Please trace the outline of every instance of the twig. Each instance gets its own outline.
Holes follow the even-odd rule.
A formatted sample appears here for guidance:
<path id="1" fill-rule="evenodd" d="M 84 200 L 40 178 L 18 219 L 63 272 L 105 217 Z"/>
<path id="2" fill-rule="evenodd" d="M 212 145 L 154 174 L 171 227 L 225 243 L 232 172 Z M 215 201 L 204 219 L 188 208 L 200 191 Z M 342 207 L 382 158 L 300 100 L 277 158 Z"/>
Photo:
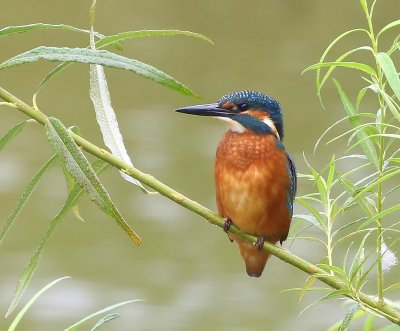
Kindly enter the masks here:
<path id="1" fill-rule="evenodd" d="M 217 226 L 223 229 L 224 223 L 224 219 L 195 201 L 192 200 L 171 188 L 150 175 L 128 165 L 107 151 L 102 149 L 81 137 L 71 132 L 71 135 L 77 144 L 85 151 L 101 159 L 119 169 L 173 201 L 205 218 L 208 222 Z M 297 268 L 318 279 L 336 290 L 348 290 L 347 294 L 344 295 L 362 304 L 365 308 L 383 316 L 394 323 L 400 325 L 400 313 L 387 304 L 383 305 L 379 304 L 378 300 L 361 292 L 353 291 L 342 281 L 337 277 L 332 275 L 315 265 L 293 254 L 286 250 L 265 241 L 263 249 L 274 255 L 281 260 Z M 7 91 L 0 87 L 0 97 L 4 100 L 14 105 L 19 110 L 43 125 L 47 122 L 47 117 L 44 113 L 28 105 Z M 242 232 L 232 225 L 229 231 L 252 243 L 256 242 L 257 238 Z"/>

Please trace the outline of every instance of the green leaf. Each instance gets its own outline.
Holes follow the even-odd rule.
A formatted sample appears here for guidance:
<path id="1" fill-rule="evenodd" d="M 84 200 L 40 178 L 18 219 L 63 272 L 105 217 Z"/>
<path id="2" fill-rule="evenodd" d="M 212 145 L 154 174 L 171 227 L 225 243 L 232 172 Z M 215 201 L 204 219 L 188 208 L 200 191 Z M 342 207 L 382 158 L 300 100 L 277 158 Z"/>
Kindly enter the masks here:
<path id="1" fill-rule="evenodd" d="M 329 197 L 329 192 L 330 192 L 332 188 L 333 180 L 335 174 L 336 164 L 335 155 L 333 155 L 331 159 L 331 161 L 329 165 L 329 170 L 326 183 L 326 187 Z"/>
<path id="2" fill-rule="evenodd" d="M 111 313 L 113 314 L 109 314 L 100 319 L 94 326 L 94 327 L 90 329 L 90 331 L 94 331 L 99 329 L 102 325 L 115 319 L 119 317 L 120 317 L 120 315 L 116 313 Z"/>
<path id="3" fill-rule="evenodd" d="M 311 172 L 314 177 L 314 181 L 317 186 L 319 194 L 320 197 L 324 208 L 325 213 L 326 212 L 328 211 L 329 201 L 329 193 L 327 190 L 327 184 L 324 178 L 312 167 L 309 168 Z"/>
<path id="4" fill-rule="evenodd" d="M 140 245 L 141 241 L 140 237 L 135 233 L 125 221 L 111 200 L 110 197 L 104 187 L 99 180 L 95 172 L 82 152 L 71 137 L 69 132 L 61 122 L 57 118 L 49 117 L 46 125 L 47 135 L 54 149 L 60 156 L 68 170 L 74 178 L 77 183 L 84 189 L 92 201 L 105 213 L 112 217 L 115 221 L 128 235 L 137 245 Z"/>
<path id="5" fill-rule="evenodd" d="M 372 53 L 373 53 L 373 51 L 371 47 L 366 46 L 362 46 L 357 48 L 349 50 L 337 58 L 334 62 L 335 63 L 342 63 L 345 58 L 354 53 L 358 52 L 362 50 L 366 50 Z M 337 67 L 336 65 L 333 65 L 329 67 L 329 68 L 317 86 L 318 90 L 319 95 L 321 90 L 325 83 L 332 74 L 333 72 Z M 318 74 L 320 71 L 320 69 L 318 69 Z M 354 68 L 350 67 L 350 68 L 355 69 L 357 68 Z"/>
<path id="6" fill-rule="evenodd" d="M 328 54 L 335 45 L 342 39 L 347 36 L 356 32 L 362 32 L 367 34 L 368 36 L 369 32 L 367 30 L 358 28 L 352 30 L 346 31 L 334 39 L 325 50 L 321 57 L 319 61 L 319 63 L 323 63 Z M 320 78 L 321 74 L 321 68 L 313 68 L 312 70 L 310 66 L 303 71 L 303 73 L 307 71 L 313 70 L 317 69 L 316 78 L 316 85 L 317 93 L 319 97 L 321 103 L 322 105 L 321 93 L 320 93 L 323 85 L 323 81 L 327 79 L 334 68 L 333 67 L 328 70 L 328 73 L 326 73 L 322 81 L 321 80 Z"/>
<path id="7" fill-rule="evenodd" d="M 355 317 L 355 315 L 359 309 L 360 308 L 358 303 L 352 305 L 346 315 L 337 331 L 347 331 L 349 326 L 351 322 Z"/>
<path id="8" fill-rule="evenodd" d="M 323 231 L 324 231 L 324 229 L 321 225 L 313 215 L 305 214 L 296 214 L 292 216 L 294 217 L 292 218 L 297 219 L 301 219 L 309 223 Z"/>
<path id="9" fill-rule="evenodd" d="M 368 137 L 367 133 L 364 131 L 359 131 L 357 135 L 358 142 L 360 140 L 361 147 L 364 152 L 368 158 L 369 162 L 377 169 L 379 168 L 379 160 L 377 154 L 376 149 L 372 141 Z M 354 107 L 346 95 L 338 81 L 334 80 L 336 86 L 340 96 L 343 105 L 348 115 L 350 121 L 354 128 L 363 125 L 363 123 L 357 115 Z"/>
<path id="10" fill-rule="evenodd" d="M 156 68 L 137 60 L 127 58 L 123 56 L 104 50 L 97 50 L 82 48 L 67 48 L 49 47 L 41 46 L 18 55 L 0 64 L 0 70 L 38 61 L 40 59 L 45 59 L 50 61 L 63 62 L 76 62 L 101 65 L 116 68 L 132 71 L 144 77 L 152 80 L 180 93 L 190 96 L 199 97 L 198 95 L 172 77 Z"/>
<path id="11" fill-rule="evenodd" d="M 310 288 L 314 283 L 316 279 L 315 277 L 311 276 L 309 276 L 306 281 L 303 287 L 301 288 L 299 297 L 298 302 L 299 303 L 300 303 L 304 296 L 307 290 L 310 290 Z"/>
<path id="12" fill-rule="evenodd" d="M 9 217 L 8 217 L 0 234 L 0 244 L 2 243 L 6 235 L 13 224 L 15 220 L 26 203 L 32 194 L 37 185 L 40 181 L 40 180 L 44 175 L 51 167 L 54 164 L 58 157 L 59 156 L 55 155 L 47 161 L 34 176 L 29 182 L 17 203 L 15 208 Z"/>
<path id="13" fill-rule="evenodd" d="M 7 331 L 14 331 L 25 314 L 29 309 L 42 294 L 62 280 L 70 278 L 71 277 L 64 277 L 57 279 L 52 282 L 44 287 L 33 296 L 26 304 L 17 315 L 10 326 Z"/>
<path id="14" fill-rule="evenodd" d="M 368 313 L 364 310 L 359 310 L 354 313 L 354 315 L 352 314 L 352 310 L 354 307 L 355 306 L 351 306 L 344 320 L 340 322 L 336 323 L 328 329 L 326 330 L 328 331 L 332 331 L 347 330 L 347 328 L 345 329 L 341 329 L 341 328 L 343 324 L 346 320 L 346 318 L 350 318 L 351 316 L 351 320 L 357 320 L 361 318 L 367 314 Z M 357 304 L 354 305 L 357 306 Z M 364 331 L 366 331 L 365 328 Z"/>
<path id="15" fill-rule="evenodd" d="M 364 328 L 363 331 L 374 331 L 373 324 L 376 318 L 376 315 L 374 315 L 370 314 L 366 319 L 364 324 Z"/>
<path id="16" fill-rule="evenodd" d="M 21 122 L 11 129 L 1 138 L 0 139 L 0 153 L 4 147 L 14 138 L 20 133 L 21 133 L 23 129 L 28 122 L 31 122 L 31 120 L 28 120 Z"/>
<path id="17" fill-rule="evenodd" d="M 397 99 L 400 100 L 400 82 L 399 75 L 396 69 L 392 60 L 389 56 L 388 54 L 380 52 L 377 56 L 377 60 L 382 69 L 385 76 L 390 86 L 395 94 Z"/>
<path id="18" fill-rule="evenodd" d="M 369 13 L 368 9 L 367 0 L 360 0 L 360 3 L 362 8 L 364 12 L 364 13 L 368 15 L 368 11 Z"/>
<path id="19" fill-rule="evenodd" d="M 315 70 L 328 67 L 341 67 L 359 70 L 371 76 L 376 76 L 376 73 L 374 69 L 370 66 L 363 63 L 353 62 L 343 62 L 339 61 L 337 62 L 329 62 L 317 63 L 308 67 L 306 70 L 308 71 L 311 70 Z"/>
<path id="20" fill-rule="evenodd" d="M 71 193 L 77 183 L 76 182 L 74 178 L 69 172 L 66 167 L 63 163 L 62 167 L 67 187 L 68 193 Z M 78 204 L 76 204 L 72 209 L 72 211 L 75 217 L 79 220 L 83 222 L 85 222 L 85 221 L 81 216 L 79 210 Z M 80 131 L 78 127 L 74 126 L 69 128 L 72 132 L 78 135 L 80 135 Z"/>
<path id="21" fill-rule="evenodd" d="M 388 24 L 381 29 L 377 35 L 376 39 L 378 40 L 378 39 L 381 35 L 382 34 L 388 30 L 392 28 L 396 27 L 400 25 L 400 20 L 396 20 Z"/>
<path id="22" fill-rule="evenodd" d="M 352 263 L 350 267 L 349 273 L 350 279 L 353 284 L 358 285 L 358 283 L 362 276 L 363 272 L 363 266 L 366 260 L 364 251 L 365 243 L 365 242 L 371 233 L 372 232 L 368 232 L 364 237 L 359 245 L 358 249 Z"/>
<path id="23" fill-rule="evenodd" d="M 89 30 L 81 29 L 70 25 L 62 24 L 56 24 L 36 23 L 31 24 L 16 26 L 11 26 L 0 29 L 0 37 L 5 36 L 9 36 L 15 34 L 22 33 L 39 30 L 66 30 L 80 32 L 89 33 Z M 105 36 L 99 33 L 95 33 L 96 37 L 100 38 L 104 38 Z"/>
<path id="24" fill-rule="evenodd" d="M 36 270 L 44 249 L 50 237 L 56 228 L 66 216 L 71 208 L 75 206 L 77 202 L 84 192 L 82 188 L 78 185 L 75 185 L 75 187 L 68 196 L 67 200 L 62 208 L 55 218 L 51 221 L 50 225 L 29 263 L 25 268 L 21 276 L 16 290 L 11 303 L 6 314 L 6 318 L 10 315 L 18 304 L 23 295 L 27 288 Z M 95 162 L 93 167 L 98 174 L 99 174 L 105 171 L 109 168 L 109 165 L 103 161 Z"/>
<path id="25" fill-rule="evenodd" d="M 116 35 L 107 36 L 99 40 L 96 44 L 96 48 L 102 48 L 123 41 L 131 39 L 144 38 L 149 37 L 172 36 L 181 35 L 199 38 L 212 44 L 214 43 L 207 37 L 203 35 L 196 33 L 188 31 L 176 30 L 140 30 L 138 31 L 128 31 L 116 34 Z"/>
<path id="26" fill-rule="evenodd" d="M 92 101 L 96 115 L 96 119 L 101 131 L 105 145 L 109 148 L 113 155 L 122 160 L 128 165 L 133 166 L 132 160 L 131 159 L 127 152 L 119 126 L 116 115 L 113 109 L 107 82 L 103 66 L 97 65 L 90 65 L 89 74 L 90 72 L 90 97 Z M 139 187 L 145 192 L 148 192 L 139 181 L 126 174 L 121 170 L 119 170 L 120 175 L 126 180 Z M 90 33 L 90 42 L 92 49 L 95 49 L 94 35 Z"/>
<path id="27" fill-rule="evenodd" d="M 319 211 L 310 203 L 304 199 L 300 197 L 296 197 L 296 202 L 300 203 L 302 205 L 308 210 L 309 210 L 318 222 L 320 226 L 319 227 L 319 228 L 323 228 L 326 232 L 326 226 L 327 228 L 326 221 Z"/>
<path id="28" fill-rule="evenodd" d="M 131 303 L 144 301 L 143 300 L 137 299 L 135 300 L 131 300 L 118 303 L 107 307 L 94 313 L 87 316 L 76 323 L 66 328 L 65 331 L 76 331 L 82 324 L 95 317 L 117 308 Z"/>

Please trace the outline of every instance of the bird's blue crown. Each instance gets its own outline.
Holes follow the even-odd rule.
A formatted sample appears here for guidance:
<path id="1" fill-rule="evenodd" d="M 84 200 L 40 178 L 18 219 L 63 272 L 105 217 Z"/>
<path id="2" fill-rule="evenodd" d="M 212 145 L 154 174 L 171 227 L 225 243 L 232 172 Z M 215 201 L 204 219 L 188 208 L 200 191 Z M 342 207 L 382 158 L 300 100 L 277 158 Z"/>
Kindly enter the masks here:
<path id="1" fill-rule="evenodd" d="M 249 108 L 260 109 L 281 114 L 281 109 L 278 101 L 260 92 L 247 90 L 239 91 L 230 93 L 224 96 L 219 100 L 218 104 L 221 105 L 227 102 L 231 102 L 238 105 L 244 103 L 248 104 Z"/>
<path id="2" fill-rule="evenodd" d="M 256 109 L 265 111 L 269 113 L 269 116 L 274 123 L 279 135 L 281 140 L 283 139 L 283 125 L 282 112 L 278 101 L 260 92 L 247 90 L 242 91 L 233 92 L 226 95 L 221 98 L 217 103 L 221 106 L 227 102 L 233 103 L 238 106 L 239 112 L 242 110 L 252 109 Z M 254 129 L 261 130 L 263 125 L 255 125 L 258 123 L 254 123 L 255 126 Z M 242 119 L 248 121 L 247 117 Z M 240 118 L 239 122 L 242 120 Z"/>

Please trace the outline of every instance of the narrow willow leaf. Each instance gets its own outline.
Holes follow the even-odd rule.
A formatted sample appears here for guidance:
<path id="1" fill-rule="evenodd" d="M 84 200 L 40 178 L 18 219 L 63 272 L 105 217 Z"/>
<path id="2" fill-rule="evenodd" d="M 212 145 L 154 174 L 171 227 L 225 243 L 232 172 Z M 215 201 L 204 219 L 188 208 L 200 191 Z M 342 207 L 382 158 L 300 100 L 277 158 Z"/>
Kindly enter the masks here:
<path id="1" fill-rule="evenodd" d="M 302 205 L 308 210 L 309 210 L 318 222 L 320 226 L 318 227 L 324 229 L 325 232 L 326 230 L 326 226 L 327 228 L 326 221 L 319 211 L 310 203 L 304 199 L 303 199 L 300 197 L 296 197 L 296 202 L 300 203 Z"/>
<path id="2" fill-rule="evenodd" d="M 347 331 L 352 320 L 354 319 L 357 312 L 360 308 L 358 303 L 352 305 L 348 311 L 340 326 L 337 330 L 338 331 Z"/>
<path id="3" fill-rule="evenodd" d="M 377 60 L 382 69 L 385 76 L 390 86 L 395 94 L 397 99 L 400 100 L 400 82 L 399 75 L 396 69 L 392 60 L 389 56 L 388 54 L 380 52 L 377 56 Z"/>
<path id="4" fill-rule="evenodd" d="M 73 64 L 73 62 L 63 62 L 52 69 L 40 83 L 37 88 L 35 94 L 39 94 L 38 93 L 42 87 L 46 85 L 48 82 L 49 81 L 64 70 L 69 66 Z"/>
<path id="5" fill-rule="evenodd" d="M 358 52 L 362 50 L 366 50 L 374 54 L 373 49 L 370 47 L 366 46 L 363 46 L 352 49 L 346 52 L 337 58 L 333 63 L 342 63 L 344 59 L 351 55 L 352 54 Z M 333 65 L 329 67 L 329 68 L 322 79 L 321 80 L 318 87 L 320 91 L 333 72 L 337 67 L 336 65 Z M 357 68 L 352 68 L 355 69 Z"/>
<path id="6" fill-rule="evenodd" d="M 315 155 L 318 148 L 322 140 L 327 134 L 330 131 L 335 127 L 340 124 L 344 121 L 347 121 L 347 117 L 345 117 L 337 121 L 328 127 L 321 135 L 318 139 L 314 146 L 313 153 Z"/>
<path id="7" fill-rule="evenodd" d="M 367 200 L 364 194 L 358 194 L 358 192 L 356 192 L 357 188 L 353 183 L 353 182 L 344 177 L 339 174 L 338 177 L 339 181 L 342 185 L 343 187 L 352 198 L 352 199 L 356 200 L 358 204 L 362 207 L 363 211 L 368 215 L 371 216 L 376 213 L 375 212 L 374 206 L 369 203 L 369 200 Z"/>
<path id="8" fill-rule="evenodd" d="M 353 62 L 343 62 L 340 61 L 336 62 L 329 62 L 317 63 L 308 67 L 306 70 L 315 70 L 323 68 L 332 67 L 342 67 L 359 70 L 371 76 L 376 76 L 376 73 L 374 69 L 370 66 L 363 63 Z"/>
<path id="9" fill-rule="evenodd" d="M 380 89 L 379 92 L 383 97 L 385 102 L 389 109 L 392 113 L 395 118 L 399 121 L 400 121 L 400 115 L 399 106 L 396 105 L 394 101 L 385 91 Z"/>
<path id="10" fill-rule="evenodd" d="M 369 137 L 365 131 L 360 131 L 357 138 L 361 143 L 361 147 L 371 164 L 377 169 L 379 168 L 379 160 L 377 154 L 376 149 L 373 143 L 370 139 L 363 139 Z M 336 86 L 340 96 L 343 105 L 348 115 L 350 121 L 353 127 L 357 127 L 363 124 L 361 120 L 356 115 L 357 115 L 353 105 L 352 104 L 343 90 L 341 86 L 338 81 L 334 80 Z"/>
<path id="11" fill-rule="evenodd" d="M 16 26 L 11 26 L 0 29 L 0 37 L 5 36 L 9 36 L 15 34 L 22 33 L 39 30 L 66 30 L 80 32 L 89 33 L 89 30 L 81 29 L 70 25 L 62 24 L 56 24 L 36 23 L 31 24 Z M 104 38 L 105 36 L 101 34 L 96 32 L 96 37 L 100 38 Z"/>
<path id="12" fill-rule="evenodd" d="M 368 232 L 364 237 L 359 245 L 359 246 L 353 261 L 350 267 L 349 274 L 350 280 L 353 284 L 358 285 L 359 280 L 360 280 L 363 273 L 362 269 L 366 259 L 365 256 L 364 251 L 365 243 L 371 232 Z"/>
<path id="13" fill-rule="evenodd" d="M 33 177 L 29 182 L 24 191 L 19 199 L 15 208 L 5 222 L 4 226 L 0 234 L 0 246 L 3 241 L 6 235 L 13 224 L 15 220 L 26 203 L 31 196 L 34 190 L 40 181 L 40 180 L 56 161 L 59 156 L 55 155 L 47 161 L 39 170 Z"/>
<path id="14" fill-rule="evenodd" d="M 100 319 L 90 330 L 91 331 L 95 331 L 99 329 L 102 325 L 115 319 L 119 317 L 120 317 L 120 315 L 116 313 L 111 313 L 113 314 L 109 314 Z"/>
<path id="15" fill-rule="evenodd" d="M 29 263 L 25 268 L 21 276 L 16 290 L 11 303 L 6 314 L 6 318 L 10 315 L 18 304 L 29 284 L 36 270 L 44 249 L 50 237 L 56 228 L 66 216 L 71 208 L 76 205 L 77 202 L 84 192 L 82 188 L 78 185 L 75 185 L 75 187 L 68 196 L 67 200 L 62 208 L 55 218 L 51 221 L 50 225 Z M 98 175 L 111 167 L 103 161 L 96 163 L 93 167 Z"/>
<path id="16" fill-rule="evenodd" d="M 137 60 L 127 58 L 123 56 L 104 50 L 97 50 L 82 48 L 62 48 L 41 46 L 18 55 L 0 64 L 0 70 L 38 61 L 40 59 L 45 59 L 50 61 L 63 62 L 77 62 L 100 65 L 132 71 L 144 77 L 152 80 L 180 93 L 190 96 L 200 97 L 181 83 L 177 81 L 172 77 L 156 68 Z"/>
<path id="17" fill-rule="evenodd" d="M 99 180 L 96 174 L 87 159 L 76 144 L 63 124 L 58 119 L 50 117 L 47 122 L 46 126 L 48 137 L 53 147 L 63 160 L 68 170 L 77 182 L 86 192 L 92 201 L 105 213 L 112 217 L 114 220 L 137 245 L 140 245 L 141 241 L 140 237 L 133 231 L 120 214 L 104 187 Z"/>
<path id="18" fill-rule="evenodd" d="M 336 274 L 342 277 L 342 278 L 346 278 L 346 274 L 344 270 L 337 266 L 335 266 L 323 263 L 321 263 L 317 265 L 321 268 L 326 269 L 330 271 L 332 271 Z"/>
<path id="19" fill-rule="evenodd" d="M 368 11 L 369 13 L 368 9 L 367 0 L 360 0 L 360 3 L 363 10 L 366 15 L 368 15 Z"/>
<path id="20" fill-rule="evenodd" d="M 335 173 L 336 168 L 336 164 L 335 155 L 333 155 L 331 159 L 331 161 L 329 165 L 329 170 L 326 183 L 326 190 L 327 188 L 328 195 L 332 188 L 333 180 Z"/>
<path id="21" fill-rule="evenodd" d="M 387 216 L 400 210 L 400 204 L 398 204 L 391 207 L 384 209 L 382 212 L 378 213 L 375 214 L 364 223 L 361 228 L 365 228 L 373 222 L 379 219 L 381 219 Z"/>
<path id="22" fill-rule="evenodd" d="M 296 219 L 301 219 L 309 223 L 323 231 L 324 231 L 324 229 L 321 225 L 313 215 L 305 214 L 296 214 L 292 217 Z"/>
<path id="23" fill-rule="evenodd" d="M 383 290 L 383 293 L 393 291 L 391 290 L 396 290 L 400 289 L 400 283 L 397 283 L 393 284 L 389 286 Z"/>
<path id="24" fill-rule="evenodd" d="M 377 39 L 379 38 L 381 34 L 382 34 L 388 30 L 392 28 L 396 27 L 400 25 L 400 20 L 395 20 L 397 21 L 394 21 L 388 24 L 381 29 L 377 35 Z"/>
<path id="25" fill-rule="evenodd" d="M 367 30 L 358 28 L 352 30 L 346 31 L 334 39 L 328 46 L 323 53 L 319 61 L 319 63 L 324 63 L 326 58 L 328 54 L 335 45 L 342 39 L 347 36 L 356 32 L 362 32 L 367 34 L 368 36 L 369 32 Z M 303 71 L 303 73 L 307 71 L 313 70 L 317 70 L 316 77 L 316 85 L 317 93 L 319 97 L 321 103 L 322 105 L 321 90 L 322 89 L 320 75 L 321 77 L 321 68 L 313 68 L 312 70 L 310 66 Z M 327 78 L 327 74 L 326 74 L 324 78 Z M 333 70 L 331 67 L 329 70 Z"/>
<path id="26" fill-rule="evenodd" d="M 63 173 L 64 175 L 67 187 L 68 193 L 70 193 L 74 188 L 77 183 L 66 167 L 65 164 L 62 164 Z M 72 209 L 73 214 L 76 218 L 77 219 L 83 222 L 85 222 L 85 221 L 80 214 L 78 204 L 76 204 Z M 74 126 L 67 129 L 71 130 L 74 134 L 80 135 L 80 131 L 78 127 Z"/>
<path id="27" fill-rule="evenodd" d="M 364 325 L 364 327 L 363 331 L 374 331 L 374 329 L 373 324 L 376 318 L 376 315 L 374 315 L 370 314 L 366 319 Z"/>
<path id="28" fill-rule="evenodd" d="M 314 177 L 314 181 L 317 186 L 319 194 L 320 197 L 325 211 L 328 211 L 329 201 L 329 193 L 327 190 L 327 185 L 325 180 L 313 167 L 309 167 L 311 172 Z"/>
<path id="29" fill-rule="evenodd" d="M 14 331 L 25 314 L 29 309 L 42 294 L 62 280 L 70 278 L 71 277 L 63 277 L 58 279 L 57 279 L 52 282 L 48 284 L 36 293 L 26 304 L 17 315 L 10 326 L 7 330 L 8 331 Z"/>
<path id="30" fill-rule="evenodd" d="M 181 35 L 199 38 L 212 44 L 214 43 L 210 39 L 203 35 L 196 33 L 188 31 L 176 30 L 141 30 L 137 31 L 128 31 L 116 34 L 116 35 L 107 36 L 99 40 L 96 44 L 96 48 L 102 48 L 126 40 L 133 39 L 150 37 L 171 36 Z"/>
<path id="31" fill-rule="evenodd" d="M 66 328 L 64 331 L 76 331 L 82 324 L 95 317 L 108 312 L 119 307 L 132 303 L 138 302 L 142 302 L 144 300 L 137 299 L 135 300 L 131 300 L 118 303 L 114 305 L 109 306 L 85 317 L 76 323 Z"/>
<path id="32" fill-rule="evenodd" d="M 14 138 L 20 133 L 21 133 L 23 129 L 30 120 L 25 121 L 21 122 L 11 129 L 1 138 L 0 139 L 0 153 L 4 147 Z"/>
<path id="33" fill-rule="evenodd" d="M 316 279 L 315 277 L 311 276 L 309 276 L 306 281 L 303 287 L 301 288 L 299 297 L 298 302 L 299 303 L 300 303 L 304 296 L 307 290 L 311 289 L 310 288 L 314 283 Z"/>
<path id="34" fill-rule="evenodd" d="M 365 310 L 357 310 L 352 319 L 353 320 L 357 320 L 363 317 L 367 314 L 367 311 Z M 325 331 L 338 331 L 341 326 L 341 325 L 343 322 L 344 321 L 339 321 L 341 322 L 336 323 L 333 325 L 328 329 Z M 367 331 L 365 328 L 363 331 Z M 370 331 L 372 331 L 371 329 Z"/>
<path id="35" fill-rule="evenodd" d="M 104 143 L 109 149 L 113 155 L 122 160 L 129 165 L 133 166 L 132 160 L 130 158 L 125 147 L 122 135 L 120 131 L 116 115 L 112 107 L 111 102 L 110 95 L 104 70 L 101 65 L 92 65 L 90 67 L 90 97 L 92 101 L 96 115 L 96 118 L 102 134 Z M 140 182 L 120 170 L 119 173 L 124 179 L 140 187 L 145 192 L 147 192 Z M 95 46 L 94 37 L 91 33 L 91 39 L 90 44 L 93 49 Z"/>

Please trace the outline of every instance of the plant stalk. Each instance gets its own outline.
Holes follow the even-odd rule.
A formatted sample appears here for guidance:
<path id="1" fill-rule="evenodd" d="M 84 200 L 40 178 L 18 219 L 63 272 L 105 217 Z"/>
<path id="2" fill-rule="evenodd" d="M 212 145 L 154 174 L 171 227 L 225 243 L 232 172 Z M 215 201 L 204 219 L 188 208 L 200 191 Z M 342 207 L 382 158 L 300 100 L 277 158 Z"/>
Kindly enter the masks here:
<path id="1" fill-rule="evenodd" d="M 171 188 L 150 175 L 142 172 L 134 167 L 130 166 L 107 151 L 95 145 L 78 135 L 71 132 L 71 136 L 80 147 L 87 152 L 101 159 L 136 179 L 155 190 L 169 199 L 203 217 L 210 223 L 221 228 L 224 227 L 225 220 L 221 217 L 195 201 L 192 200 Z M 347 286 L 343 281 L 327 272 L 315 265 L 297 256 L 286 250 L 265 241 L 263 249 L 274 255 L 281 260 L 293 266 L 318 279 L 336 290 L 348 290 Z M 370 309 L 394 323 L 400 325 L 400 312 L 396 310 L 388 304 L 382 306 L 376 299 L 363 293 L 350 289 L 344 295 L 362 304 L 366 309 Z M 0 87 L 0 98 L 12 104 L 19 110 L 43 125 L 47 122 L 47 116 L 38 110 L 28 105 L 4 89 Z M 256 243 L 257 238 L 240 231 L 237 227 L 231 226 L 229 231 L 252 243 Z"/>

